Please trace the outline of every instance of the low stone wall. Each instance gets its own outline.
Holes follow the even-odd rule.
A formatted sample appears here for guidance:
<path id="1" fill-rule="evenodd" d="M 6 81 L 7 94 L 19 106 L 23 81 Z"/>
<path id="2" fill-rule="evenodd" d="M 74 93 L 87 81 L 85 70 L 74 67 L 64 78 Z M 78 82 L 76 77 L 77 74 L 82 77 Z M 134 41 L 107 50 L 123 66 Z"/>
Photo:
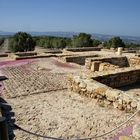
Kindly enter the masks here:
<path id="1" fill-rule="evenodd" d="M 109 63 L 104 62 L 106 63 L 102 63 L 101 61 L 94 61 L 96 62 L 92 62 L 91 67 L 91 71 L 93 72 L 98 71 L 102 71 L 115 70 L 120 67 Z"/>
<path id="2" fill-rule="evenodd" d="M 47 50 L 49 51 L 45 51 L 44 53 L 48 53 L 57 54 L 61 54 L 63 52 L 60 50 Z"/>
<path id="3" fill-rule="evenodd" d="M 100 51 L 101 49 L 101 47 L 85 47 L 81 48 L 65 48 L 64 51 L 78 52 L 92 51 Z"/>
<path id="4" fill-rule="evenodd" d="M 26 56 L 22 57 L 20 57 L 16 55 L 15 56 L 14 58 L 15 60 L 28 59 L 41 58 L 53 57 L 57 57 L 56 56 L 55 54 L 51 54 L 47 53 L 49 54 L 42 54 L 44 55 L 39 54 L 41 55 L 29 56 L 24 57 Z"/>
<path id="5" fill-rule="evenodd" d="M 115 52 L 113 53 L 117 52 L 117 49 L 113 48 L 107 49 L 103 48 L 102 50 L 101 48 L 101 51 L 110 52 Z"/>
<path id="6" fill-rule="evenodd" d="M 75 55 L 63 57 L 63 61 L 67 62 L 76 63 L 82 65 L 86 64 L 85 63 L 85 59 L 87 58 L 91 58 L 99 56 L 95 54 L 82 54 L 84 55 L 80 54 L 82 55 Z"/>
<path id="7" fill-rule="evenodd" d="M 121 110 L 132 111 L 132 112 L 138 109 L 139 105 L 140 104 L 138 100 L 136 100 L 132 97 L 128 95 L 124 92 L 116 89 L 114 89 L 96 81 L 92 79 L 86 79 L 79 76 L 69 76 L 68 79 L 68 88 L 72 91 L 77 92 L 81 95 L 91 98 L 95 98 L 97 99 L 99 104 L 103 106 L 108 106 L 110 105 Z"/>
<path id="8" fill-rule="evenodd" d="M 0 57 L 8 57 L 8 54 L 6 53 L 0 53 Z"/>
<path id="9" fill-rule="evenodd" d="M 14 54 L 20 57 L 35 56 L 37 55 L 37 52 L 18 52 L 20 53 L 16 53 Z"/>
<path id="10" fill-rule="evenodd" d="M 127 58 L 128 57 L 122 56 L 120 57 L 104 57 L 92 58 L 88 58 L 85 60 L 85 64 L 86 68 L 91 69 L 92 66 L 96 61 L 99 62 L 101 63 L 99 64 L 104 63 L 109 63 L 111 64 L 107 66 L 112 67 L 113 65 L 118 67 L 115 68 L 120 67 L 128 67 L 129 65 Z"/>
<path id="11" fill-rule="evenodd" d="M 108 63 L 101 63 L 99 66 L 99 71 L 106 71 L 111 70 L 115 70 L 119 68 L 119 66 Z"/>
<path id="12" fill-rule="evenodd" d="M 133 67 L 139 65 L 140 65 L 140 57 L 130 57 L 132 58 L 128 58 L 129 64 L 132 68 Z"/>
<path id="13" fill-rule="evenodd" d="M 120 87 L 124 86 L 129 85 L 138 81 L 140 81 L 140 66 L 136 66 L 138 67 L 130 67 L 124 68 L 120 68 L 116 70 L 115 70 L 100 72 L 92 73 L 94 74 L 90 75 L 92 79 L 93 79 L 109 86 L 114 88 L 119 87 Z"/>

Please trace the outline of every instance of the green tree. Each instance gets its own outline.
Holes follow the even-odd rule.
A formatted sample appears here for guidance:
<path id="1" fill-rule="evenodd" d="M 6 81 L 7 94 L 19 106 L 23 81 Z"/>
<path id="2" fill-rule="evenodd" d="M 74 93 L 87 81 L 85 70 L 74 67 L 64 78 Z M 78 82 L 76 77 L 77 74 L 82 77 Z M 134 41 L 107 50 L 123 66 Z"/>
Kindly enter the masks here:
<path id="1" fill-rule="evenodd" d="M 78 35 L 73 36 L 72 41 L 72 46 L 75 47 L 88 47 L 92 46 L 92 42 L 91 35 L 89 34 L 83 33 L 81 33 Z"/>
<path id="2" fill-rule="evenodd" d="M 36 48 L 35 47 L 36 44 L 31 35 L 24 32 L 20 32 L 16 33 L 12 38 L 10 38 L 9 42 L 9 46 L 8 46 L 11 51 L 14 52 L 21 52 L 32 51 Z"/>
<path id="3" fill-rule="evenodd" d="M 112 48 L 125 47 L 125 45 L 121 38 L 119 37 L 114 37 L 109 40 L 105 42 L 104 43 L 104 47 L 108 48 Z"/>
<path id="4" fill-rule="evenodd" d="M 102 44 L 102 42 L 98 40 L 94 39 L 93 38 L 92 45 L 93 47 L 97 47 L 98 45 Z"/>

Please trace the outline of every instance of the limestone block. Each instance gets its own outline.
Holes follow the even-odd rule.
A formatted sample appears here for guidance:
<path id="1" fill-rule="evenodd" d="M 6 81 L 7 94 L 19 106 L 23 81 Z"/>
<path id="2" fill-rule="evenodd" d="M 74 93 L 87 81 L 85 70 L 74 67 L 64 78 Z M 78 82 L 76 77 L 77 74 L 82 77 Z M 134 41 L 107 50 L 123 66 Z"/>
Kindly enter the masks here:
<path id="1" fill-rule="evenodd" d="M 88 92 L 94 92 L 95 89 L 93 84 L 87 84 L 87 88 L 86 86 Z"/>
<path id="2" fill-rule="evenodd" d="M 79 85 L 80 88 L 86 88 L 87 84 L 85 82 L 81 81 Z"/>
<path id="3" fill-rule="evenodd" d="M 140 101 L 138 102 L 137 103 L 137 110 L 140 110 Z"/>
<path id="4" fill-rule="evenodd" d="M 76 76 L 73 78 L 76 84 L 80 84 L 81 80 L 82 81 L 80 77 L 81 76 Z"/>
<path id="5" fill-rule="evenodd" d="M 107 63 L 101 63 L 99 67 L 99 71 L 104 71 L 106 64 Z"/>
<path id="6" fill-rule="evenodd" d="M 124 94 L 122 97 L 122 100 L 128 104 L 130 104 L 132 101 L 132 99 L 128 96 Z"/>
<path id="7" fill-rule="evenodd" d="M 119 104 L 116 100 L 114 103 L 113 101 L 113 104 L 114 108 L 118 108 Z"/>
<path id="8" fill-rule="evenodd" d="M 111 102 L 107 100 L 104 100 L 104 104 L 107 106 L 111 104 Z"/>
<path id="9" fill-rule="evenodd" d="M 89 58 L 88 57 L 85 61 L 85 67 L 88 69 L 92 68 L 91 67 L 91 59 Z"/>
<path id="10" fill-rule="evenodd" d="M 95 92 L 103 96 L 105 96 L 105 91 L 106 93 L 107 89 L 103 87 L 99 87 L 101 88 L 97 88 L 96 87 Z"/>
<path id="11" fill-rule="evenodd" d="M 119 97 L 120 93 L 118 90 L 108 89 L 107 89 L 105 93 L 106 97 L 109 101 L 114 101 Z"/>
<path id="12" fill-rule="evenodd" d="M 134 108 L 138 107 L 137 106 L 137 102 L 133 101 L 131 103 L 131 107 Z"/>
<path id="13" fill-rule="evenodd" d="M 137 125 L 134 125 L 132 134 L 135 139 L 140 140 L 140 124 L 135 124 Z"/>

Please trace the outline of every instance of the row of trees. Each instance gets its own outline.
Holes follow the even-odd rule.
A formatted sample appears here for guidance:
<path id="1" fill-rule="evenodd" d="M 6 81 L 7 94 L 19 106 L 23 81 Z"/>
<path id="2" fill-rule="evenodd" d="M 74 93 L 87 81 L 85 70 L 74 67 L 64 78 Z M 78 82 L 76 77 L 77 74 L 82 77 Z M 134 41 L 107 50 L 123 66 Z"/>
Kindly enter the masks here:
<path id="1" fill-rule="evenodd" d="M 54 37 L 46 37 L 48 36 L 41 37 L 37 37 L 33 38 L 36 40 L 38 46 L 46 48 L 62 48 L 60 49 L 67 47 L 65 46 L 70 47 L 94 47 L 99 45 L 100 43 L 101 45 L 101 42 L 97 40 L 93 39 L 92 39 L 90 34 L 82 33 L 78 34 L 80 35 L 76 35 L 71 38 Z"/>
<path id="2" fill-rule="evenodd" d="M 0 46 L 3 44 L 5 39 L 4 38 L 0 38 Z"/>
<path id="3" fill-rule="evenodd" d="M 53 48 L 62 49 L 66 47 L 95 47 L 101 44 L 103 42 L 101 42 L 98 40 L 92 39 L 91 35 L 90 34 L 82 33 L 78 34 L 80 35 L 76 35 L 71 38 L 53 37 L 47 36 L 33 37 L 29 34 L 24 32 L 19 32 L 14 35 L 14 36 L 9 39 L 9 50 L 11 50 L 13 52 L 19 52 L 32 51 L 34 50 L 36 45 L 41 47 L 48 48 Z M 109 40 L 103 43 L 103 46 L 103 47 L 108 48 L 126 47 L 130 48 L 133 47 L 140 47 L 140 45 L 138 44 L 132 44 L 134 43 L 129 44 L 125 44 L 120 37 L 114 37 Z M 3 40 L 0 40 L 0 44 L 2 42 L 3 44 Z"/>
<path id="4" fill-rule="evenodd" d="M 61 49 L 66 47 L 66 46 L 68 43 L 69 39 L 60 37 L 52 37 L 48 36 L 45 36 L 41 37 L 34 37 L 34 39 L 36 43 L 36 45 L 41 47 L 48 48 L 57 48 L 57 49 L 61 48 Z"/>
<path id="5" fill-rule="evenodd" d="M 119 37 L 114 37 L 109 40 L 104 42 L 103 45 L 104 48 L 109 48 L 107 49 L 111 48 L 115 48 L 122 47 L 136 49 L 140 48 L 140 44 L 132 43 L 124 43 L 122 39 Z"/>

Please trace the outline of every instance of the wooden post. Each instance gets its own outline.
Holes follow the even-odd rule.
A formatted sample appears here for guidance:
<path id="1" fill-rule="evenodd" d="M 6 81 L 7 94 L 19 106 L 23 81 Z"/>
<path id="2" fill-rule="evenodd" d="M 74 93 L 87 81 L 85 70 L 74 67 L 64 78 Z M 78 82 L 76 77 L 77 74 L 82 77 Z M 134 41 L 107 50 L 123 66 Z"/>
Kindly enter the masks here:
<path id="1" fill-rule="evenodd" d="M 6 119 L 5 117 L 0 117 L 0 140 L 9 140 L 8 133 L 8 128 L 7 124 Z"/>

